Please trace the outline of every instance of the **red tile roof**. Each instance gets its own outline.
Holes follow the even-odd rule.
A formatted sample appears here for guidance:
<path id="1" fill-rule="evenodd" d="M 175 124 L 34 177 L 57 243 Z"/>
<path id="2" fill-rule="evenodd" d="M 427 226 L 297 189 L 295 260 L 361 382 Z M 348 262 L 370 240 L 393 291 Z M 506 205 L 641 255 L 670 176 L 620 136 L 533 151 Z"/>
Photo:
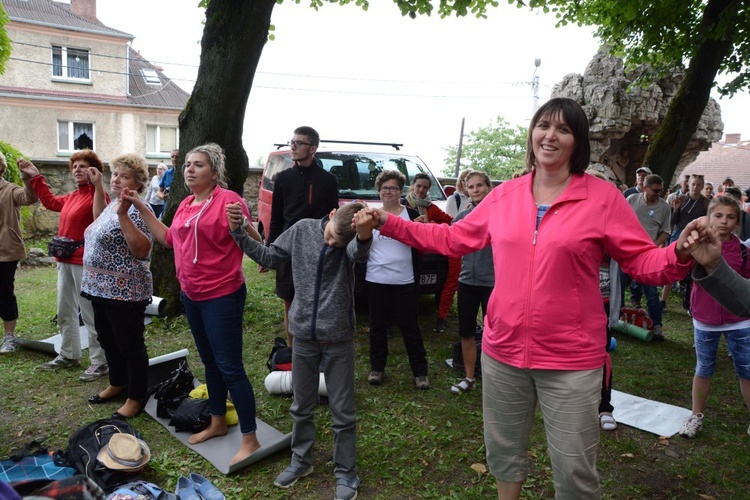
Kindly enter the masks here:
<path id="1" fill-rule="evenodd" d="M 707 182 L 713 183 L 715 192 L 725 178 L 731 177 L 736 185 L 744 191 L 750 187 L 750 141 L 740 141 L 734 144 L 714 143 L 708 151 L 701 152 L 695 161 L 684 169 L 682 174 L 703 174 Z"/>

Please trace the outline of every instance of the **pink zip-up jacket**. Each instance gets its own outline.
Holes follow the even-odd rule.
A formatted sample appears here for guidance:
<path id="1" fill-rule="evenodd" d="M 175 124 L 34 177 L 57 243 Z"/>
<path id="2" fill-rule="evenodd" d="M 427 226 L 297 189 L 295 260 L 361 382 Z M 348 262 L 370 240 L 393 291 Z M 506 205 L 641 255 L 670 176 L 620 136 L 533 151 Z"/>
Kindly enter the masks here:
<path id="1" fill-rule="evenodd" d="M 467 217 L 452 225 L 411 223 L 389 216 L 381 232 L 421 250 L 459 257 L 491 244 L 494 263 L 495 286 L 489 302 L 483 339 L 483 351 L 497 361 L 519 368 L 562 370 L 586 370 L 600 368 L 605 364 L 606 322 L 599 286 L 599 268 L 605 253 L 614 258 L 629 275 L 642 284 L 657 285 L 678 281 L 686 275 L 693 262 L 679 264 L 674 245 L 658 249 L 641 226 L 634 212 L 620 192 L 610 183 L 586 174 L 573 176 L 569 184 L 536 227 L 537 208 L 532 195 L 533 174 L 503 183 L 489 194 Z"/>
<path id="2" fill-rule="evenodd" d="M 703 323 L 711 325 L 722 325 L 740 322 L 747 319 L 730 313 L 723 307 L 700 286 L 693 286 L 691 292 L 691 313 L 693 318 Z M 750 257 L 743 260 L 740 240 L 736 235 L 732 234 L 728 240 L 722 243 L 722 258 L 732 269 L 745 278 L 750 278 Z"/>

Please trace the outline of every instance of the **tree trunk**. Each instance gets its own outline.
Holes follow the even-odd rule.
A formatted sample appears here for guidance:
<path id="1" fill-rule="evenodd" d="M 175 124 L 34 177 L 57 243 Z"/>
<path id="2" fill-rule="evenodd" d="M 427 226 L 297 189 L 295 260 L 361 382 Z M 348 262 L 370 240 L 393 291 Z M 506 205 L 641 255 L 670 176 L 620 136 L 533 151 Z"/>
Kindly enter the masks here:
<path id="1" fill-rule="evenodd" d="M 732 50 L 735 27 L 739 21 L 737 0 L 710 0 L 705 8 L 700 28 L 702 42 L 699 46 L 686 71 L 685 76 L 669 106 L 663 122 L 653 138 L 644 158 L 643 165 L 649 165 L 652 171 L 660 175 L 665 180 L 665 185 L 669 185 L 684 151 L 696 130 L 703 112 L 708 102 L 715 78 L 722 63 Z M 730 27 L 720 39 L 716 34 L 720 23 Z"/>
<path id="2" fill-rule="evenodd" d="M 206 12 L 206 18 L 201 45 L 201 59 L 196 82 L 191 96 L 179 119 L 180 139 L 180 164 L 184 163 L 185 155 L 191 148 L 213 141 L 225 149 L 228 187 L 241 195 L 249 165 L 242 143 L 244 116 L 256 69 L 266 42 L 273 8 L 277 0 L 209 0 Z M 154 276 L 155 294 L 167 298 L 167 315 L 172 316 L 182 313 L 179 284 L 176 279 L 173 251 L 157 245 L 154 249 L 151 268 Z M 188 194 L 181 169 L 177 168 L 163 218 L 164 223 L 170 225 L 177 206 Z"/>

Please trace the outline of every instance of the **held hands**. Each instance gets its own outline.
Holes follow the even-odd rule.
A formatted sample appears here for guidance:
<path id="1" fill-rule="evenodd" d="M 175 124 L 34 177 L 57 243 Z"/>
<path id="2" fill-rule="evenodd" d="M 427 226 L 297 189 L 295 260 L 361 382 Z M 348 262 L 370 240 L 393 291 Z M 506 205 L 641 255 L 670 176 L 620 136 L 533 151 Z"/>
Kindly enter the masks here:
<path id="1" fill-rule="evenodd" d="M 27 180 L 33 177 L 40 175 L 40 173 L 36 166 L 31 162 L 23 158 L 19 158 L 16 163 L 19 170 L 21 174 L 22 180 Z"/>
<path id="2" fill-rule="evenodd" d="M 121 193 L 119 199 L 119 203 L 117 207 L 116 212 L 118 216 L 127 216 L 129 208 L 133 205 L 132 201 L 131 201 L 134 196 L 139 198 L 137 191 L 124 188 Z"/>
<path id="3" fill-rule="evenodd" d="M 689 223 L 680 235 L 677 245 L 678 251 L 682 249 L 689 251 L 693 258 L 704 267 L 707 273 L 711 274 L 721 261 L 722 257 L 722 242 L 714 230 L 709 227 L 707 217 L 701 217 Z"/>
<path id="4" fill-rule="evenodd" d="M 358 238 L 363 242 L 372 238 L 372 231 L 378 225 L 375 216 L 367 209 L 362 209 L 355 214 L 353 218 L 353 225 L 356 229 Z"/>
<path id="5" fill-rule="evenodd" d="M 230 231 L 235 231 L 242 226 L 244 214 L 243 215 L 240 201 L 235 203 L 229 203 L 225 206 L 227 219 L 229 224 Z"/>
<path id="6" fill-rule="evenodd" d="M 122 191 L 120 195 L 120 206 L 122 206 L 124 202 L 127 202 L 127 208 L 125 208 L 125 214 L 127 211 L 131 205 L 136 207 L 140 211 L 146 207 L 143 201 L 137 191 L 125 188 Z M 120 207 L 118 207 L 118 215 L 119 213 Z"/>
<path id="7" fill-rule="evenodd" d="M 430 222 L 427 215 L 420 215 L 414 219 L 415 222 L 426 223 Z"/>

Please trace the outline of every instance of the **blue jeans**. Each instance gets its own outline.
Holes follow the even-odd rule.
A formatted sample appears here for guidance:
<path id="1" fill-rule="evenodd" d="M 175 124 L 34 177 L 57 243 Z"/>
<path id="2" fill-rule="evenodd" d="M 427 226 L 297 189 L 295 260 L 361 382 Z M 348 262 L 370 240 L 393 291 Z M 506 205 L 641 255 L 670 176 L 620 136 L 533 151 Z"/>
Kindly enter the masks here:
<path id="1" fill-rule="evenodd" d="M 694 329 L 695 347 L 697 360 L 695 375 L 704 378 L 711 378 L 715 370 L 719 342 L 722 334 L 724 334 L 729 352 L 732 358 L 737 376 L 743 380 L 750 380 L 750 328 L 746 328 L 722 332 L 706 331 L 696 328 Z"/>
<path id="2" fill-rule="evenodd" d="M 205 368 L 206 381 L 209 397 L 209 407 L 212 416 L 224 416 L 226 412 L 226 394 L 229 393 L 237 411 L 242 434 L 254 433 L 257 428 L 255 420 L 256 412 L 253 388 L 244 369 L 242 337 L 243 329 L 243 313 L 246 296 L 246 287 L 244 283 L 239 289 L 223 297 L 202 301 L 192 301 L 183 293 L 182 298 L 187 319 L 200 356 Z"/>

